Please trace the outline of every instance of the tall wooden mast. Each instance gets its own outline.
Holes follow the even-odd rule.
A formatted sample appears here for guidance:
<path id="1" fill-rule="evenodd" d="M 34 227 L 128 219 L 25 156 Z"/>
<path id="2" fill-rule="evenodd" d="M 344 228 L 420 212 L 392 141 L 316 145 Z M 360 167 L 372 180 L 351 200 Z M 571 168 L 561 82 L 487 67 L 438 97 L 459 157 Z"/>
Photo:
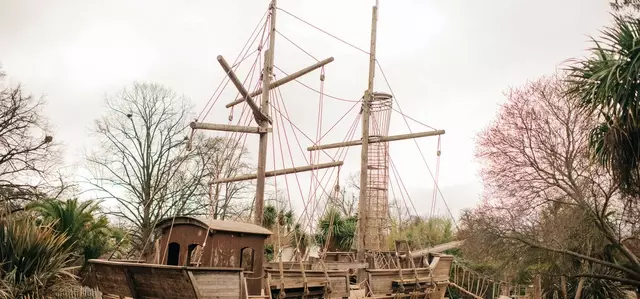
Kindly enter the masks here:
<path id="1" fill-rule="evenodd" d="M 256 225 L 262 225 L 264 206 L 265 178 L 268 143 L 268 131 L 269 123 L 268 119 L 264 119 L 259 122 L 260 127 L 264 132 L 260 134 L 259 141 L 259 147 L 257 171 L 257 176 L 254 220 Z M 260 110 L 267 118 L 269 114 L 269 95 L 274 63 L 274 55 L 276 31 L 276 8 L 277 0 L 272 0 L 270 6 L 269 48 L 265 52 L 265 61 L 262 76 L 263 81 L 262 86 L 262 92 Z"/>
<path id="2" fill-rule="evenodd" d="M 270 91 L 324 66 L 334 61 L 332 56 L 291 74 L 276 81 L 272 81 L 273 77 L 276 24 L 277 0 L 271 0 L 269 8 L 270 17 L 269 36 L 269 46 L 265 53 L 264 67 L 262 71 L 262 90 L 249 91 L 242 83 L 229 63 L 220 54 L 217 58 L 224 71 L 240 93 L 241 97 L 226 105 L 227 109 L 246 102 L 252 112 L 258 127 L 209 123 L 193 121 L 190 125 L 193 130 L 197 129 L 259 134 L 258 164 L 256 173 L 230 178 L 212 178 L 211 184 L 217 184 L 234 181 L 240 181 L 256 179 L 256 194 L 254 208 L 254 224 L 262 225 L 264 210 L 265 182 L 266 177 L 271 177 L 332 167 L 338 167 L 342 165 L 343 161 L 336 161 L 314 165 L 302 166 L 278 170 L 266 171 L 266 167 L 268 144 L 268 134 L 272 132 L 272 121 L 269 116 L 270 96 Z M 258 106 L 253 97 L 261 94 L 261 100 Z"/>
<path id="3" fill-rule="evenodd" d="M 360 181 L 358 229 L 358 241 L 357 252 L 359 260 L 363 260 L 365 256 L 364 254 L 368 244 L 366 244 L 367 223 L 369 218 L 366 196 L 367 197 L 368 161 L 369 131 L 370 106 L 373 98 L 374 79 L 375 75 L 376 49 L 377 18 L 378 0 L 372 9 L 371 40 L 370 46 L 369 61 L 368 86 L 364 96 L 362 107 L 362 136 L 361 159 Z"/>

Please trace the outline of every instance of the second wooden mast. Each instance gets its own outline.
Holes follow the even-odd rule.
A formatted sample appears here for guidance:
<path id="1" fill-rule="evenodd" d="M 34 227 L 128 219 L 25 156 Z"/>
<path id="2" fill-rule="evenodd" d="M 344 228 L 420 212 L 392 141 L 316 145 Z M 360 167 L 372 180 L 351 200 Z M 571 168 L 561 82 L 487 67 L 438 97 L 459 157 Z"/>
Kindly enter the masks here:
<path id="1" fill-rule="evenodd" d="M 270 124 L 268 117 L 269 113 L 269 97 L 271 81 L 273 73 L 276 30 L 276 0 L 272 0 L 269 9 L 271 15 L 269 33 L 269 48 L 266 50 L 264 66 L 262 76 L 263 81 L 260 111 L 268 118 L 260 121 L 259 126 L 264 131 L 260 134 L 259 141 L 259 146 L 257 172 L 256 194 L 255 207 L 255 216 L 254 220 L 256 225 L 262 226 L 264 210 L 265 177 L 268 145 L 268 134 L 267 130 Z"/>
<path id="2" fill-rule="evenodd" d="M 360 174 L 359 210 L 358 228 L 357 258 L 361 261 L 365 261 L 365 250 L 368 246 L 367 241 L 367 223 L 370 217 L 369 216 L 367 204 L 368 162 L 369 137 L 370 107 L 373 97 L 374 80 L 375 75 L 377 22 L 377 17 L 378 1 L 376 0 L 376 4 L 372 9 L 371 40 L 370 44 L 368 82 L 367 89 L 363 98 L 362 111 L 362 138 Z"/>

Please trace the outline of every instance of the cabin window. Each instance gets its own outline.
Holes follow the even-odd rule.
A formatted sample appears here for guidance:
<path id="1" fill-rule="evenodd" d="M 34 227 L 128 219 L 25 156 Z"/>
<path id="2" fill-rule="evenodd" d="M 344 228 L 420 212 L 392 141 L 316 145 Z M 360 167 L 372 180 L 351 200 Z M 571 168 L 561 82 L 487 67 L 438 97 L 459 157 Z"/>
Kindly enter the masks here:
<path id="1" fill-rule="evenodd" d="M 186 262 L 187 267 L 188 266 L 197 266 L 196 264 L 201 254 L 202 248 L 202 246 L 198 244 L 192 244 L 188 246 L 187 264 Z"/>
<path id="2" fill-rule="evenodd" d="M 167 265 L 179 265 L 180 251 L 180 245 L 177 243 L 173 242 L 168 245 Z"/>
<path id="3" fill-rule="evenodd" d="M 254 249 L 252 248 L 246 247 L 241 250 L 240 268 L 244 269 L 244 271 L 252 272 L 253 271 L 254 259 Z"/>

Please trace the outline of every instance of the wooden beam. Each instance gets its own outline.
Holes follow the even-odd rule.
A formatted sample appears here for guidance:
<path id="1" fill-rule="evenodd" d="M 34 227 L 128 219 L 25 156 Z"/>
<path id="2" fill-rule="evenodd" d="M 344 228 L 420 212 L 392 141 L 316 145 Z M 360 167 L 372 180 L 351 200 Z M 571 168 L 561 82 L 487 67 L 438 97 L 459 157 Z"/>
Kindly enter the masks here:
<path id="1" fill-rule="evenodd" d="M 253 112 L 256 122 L 259 123 L 265 120 L 270 122 L 268 123 L 273 123 L 261 110 L 254 102 L 249 94 L 224 58 L 220 54 L 216 57 L 218 61 L 240 93 L 243 98 L 243 101 L 246 101 Z"/>
<path id="2" fill-rule="evenodd" d="M 272 132 L 272 128 L 268 128 L 265 132 L 262 128 L 258 127 L 243 126 L 233 125 L 217 124 L 197 122 L 191 122 L 189 126 L 193 129 L 200 129 L 207 130 L 224 131 L 246 133 L 257 133 L 255 134 L 261 133 Z"/>
<path id="3" fill-rule="evenodd" d="M 271 0 L 269 11 L 271 18 L 269 24 L 269 46 L 264 55 L 264 65 L 262 71 L 262 80 L 260 106 L 260 111 L 263 115 L 268 116 L 270 111 L 269 107 L 270 93 L 268 88 L 271 82 L 273 73 L 276 30 L 277 0 Z M 269 134 L 259 134 L 256 182 L 253 219 L 255 225 L 262 226 L 264 213 L 264 201 L 265 191 L 267 154 L 268 150 L 268 140 Z M 268 128 L 270 121 L 263 120 L 257 122 L 260 127 L 264 129 Z M 244 98 L 249 98 L 248 94 L 244 94 Z M 261 285 L 263 280 L 259 280 Z"/>
<path id="4" fill-rule="evenodd" d="M 183 269 L 183 273 L 186 279 L 186 280 L 190 281 L 193 289 L 194 293 L 196 299 L 203 299 L 204 297 L 200 292 L 199 287 L 198 289 L 197 281 L 195 277 L 191 271 L 185 269 L 184 271 Z"/>
<path id="5" fill-rule="evenodd" d="M 309 171 L 319 169 L 323 169 L 333 167 L 342 166 L 344 161 L 336 161 L 334 162 L 324 163 L 312 165 L 296 167 L 277 170 L 269 171 L 265 171 L 265 177 L 270 177 L 288 174 Z M 252 180 L 257 178 L 257 174 L 250 174 L 236 177 L 213 180 L 210 184 L 215 184 L 232 182 L 248 180 Z"/>
<path id="6" fill-rule="evenodd" d="M 465 240 L 462 240 L 458 241 L 454 241 L 437 245 L 427 248 L 411 252 L 411 257 L 415 258 L 418 257 L 423 256 L 430 253 L 440 253 L 444 251 L 456 248 L 458 248 L 464 244 Z M 404 258 L 407 256 L 403 254 L 399 257 Z"/>
<path id="7" fill-rule="evenodd" d="M 130 270 L 125 268 L 123 270 L 129 289 L 132 296 L 134 298 L 138 297 L 138 294 L 137 294 L 135 282 L 131 274 Z"/>
<path id="8" fill-rule="evenodd" d="M 405 134 L 389 136 L 377 137 L 370 137 L 368 140 L 368 144 L 375 143 L 394 141 L 416 138 L 432 136 L 440 135 L 445 134 L 445 130 L 436 130 L 432 131 L 422 132 L 417 133 Z M 363 144 L 362 140 L 354 140 L 345 142 L 322 145 L 311 146 L 306 149 L 309 151 L 314 151 L 328 149 L 344 147 L 361 145 Z"/>
<path id="9" fill-rule="evenodd" d="M 317 63 L 300 70 L 292 74 L 275 81 L 269 85 L 269 90 L 273 89 L 296 79 L 335 60 L 331 57 L 324 60 L 317 62 Z M 243 102 L 245 98 L 239 98 L 228 104 L 224 107 L 228 108 L 232 107 Z M 248 94 L 250 98 L 258 95 L 263 91 L 258 90 Z"/>
<path id="10" fill-rule="evenodd" d="M 367 198 L 368 170 L 369 159 L 368 154 L 368 149 L 370 138 L 369 126 L 371 103 L 374 97 L 374 84 L 375 72 L 376 50 L 377 22 L 378 18 L 377 14 L 378 2 L 372 7 L 371 35 L 369 57 L 369 66 L 367 90 L 364 95 L 362 109 L 362 123 L 361 128 L 362 132 L 360 144 L 361 144 L 360 181 L 358 212 L 357 234 L 358 238 L 357 247 L 357 260 L 360 262 L 366 262 L 366 250 L 375 249 L 370 243 L 376 243 L 372 236 L 368 234 L 368 226 L 369 218 L 373 215 L 370 215 L 370 209 Z M 359 271 L 357 281 L 360 283 L 365 280 L 363 271 Z"/>

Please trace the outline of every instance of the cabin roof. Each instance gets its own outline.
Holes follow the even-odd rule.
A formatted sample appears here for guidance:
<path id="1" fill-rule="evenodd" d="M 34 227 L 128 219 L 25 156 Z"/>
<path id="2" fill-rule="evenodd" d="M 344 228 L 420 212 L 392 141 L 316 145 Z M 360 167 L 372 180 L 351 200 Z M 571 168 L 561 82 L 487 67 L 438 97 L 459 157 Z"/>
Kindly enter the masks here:
<path id="1" fill-rule="evenodd" d="M 175 217 L 171 217 L 160 220 L 156 225 L 155 228 L 160 229 L 177 225 L 195 225 L 205 229 L 209 228 L 213 231 L 222 231 L 243 233 L 268 236 L 272 234 L 272 232 L 265 228 L 254 224 L 242 222 L 226 220 L 206 219 L 184 216 L 179 216 Z"/>

